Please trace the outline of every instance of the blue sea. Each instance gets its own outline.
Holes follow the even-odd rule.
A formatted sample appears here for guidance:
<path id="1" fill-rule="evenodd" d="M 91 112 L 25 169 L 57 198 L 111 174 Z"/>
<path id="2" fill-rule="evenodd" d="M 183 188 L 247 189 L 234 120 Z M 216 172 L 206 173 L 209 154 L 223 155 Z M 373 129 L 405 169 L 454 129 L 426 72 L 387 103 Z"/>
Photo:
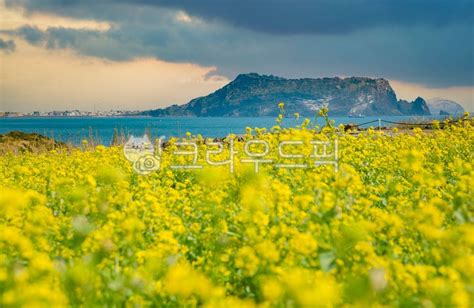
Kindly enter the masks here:
<path id="1" fill-rule="evenodd" d="M 232 117 L 194 118 L 190 117 L 176 118 L 129 117 L 20 117 L 16 118 L 0 118 L 0 135 L 12 131 L 20 131 L 30 133 L 38 133 L 67 143 L 80 144 L 83 139 L 93 138 L 98 143 L 109 145 L 113 138 L 115 131 L 124 136 L 137 135 L 148 133 L 153 137 L 184 137 L 187 131 L 195 135 L 200 134 L 205 137 L 224 137 L 231 133 L 236 134 L 244 134 L 246 127 L 256 127 L 269 129 L 276 124 L 274 117 Z M 359 124 L 376 121 L 372 123 L 363 125 L 362 127 L 374 126 L 378 127 L 378 117 L 353 118 L 345 117 L 334 117 L 335 125 L 352 123 Z M 434 117 L 417 117 L 403 116 L 401 117 L 382 117 L 383 120 L 394 122 L 418 122 Z M 299 125 L 304 119 L 285 118 L 283 123 L 286 127 Z M 383 127 L 389 127 L 395 124 L 382 122 Z M 318 121 L 319 125 L 323 125 L 324 121 L 321 117 Z"/>

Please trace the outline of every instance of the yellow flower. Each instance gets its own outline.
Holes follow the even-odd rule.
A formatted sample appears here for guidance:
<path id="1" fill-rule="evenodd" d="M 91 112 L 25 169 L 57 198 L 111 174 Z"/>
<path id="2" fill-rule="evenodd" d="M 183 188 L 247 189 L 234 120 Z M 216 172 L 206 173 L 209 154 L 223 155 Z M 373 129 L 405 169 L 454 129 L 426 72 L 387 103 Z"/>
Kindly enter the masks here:
<path id="1" fill-rule="evenodd" d="M 275 301 L 282 295 L 283 291 L 282 287 L 278 281 L 274 279 L 268 278 L 262 282 L 262 291 L 264 296 L 266 300 L 273 301 Z"/>
<path id="2" fill-rule="evenodd" d="M 405 303 L 441 307 L 468 307 L 472 301 L 474 230 L 472 219 L 474 176 L 474 123 L 472 118 L 445 121 L 439 128 L 425 132 L 393 129 L 393 134 L 380 134 L 372 128 L 355 134 L 334 129 L 329 121 L 327 108 L 322 108 L 321 113 L 328 122 L 322 131 L 307 119 L 298 127 L 248 128 L 247 134 L 225 138 L 223 152 L 214 154 L 213 161 L 227 161 L 230 156 L 230 140 L 233 140 L 235 172 L 230 174 L 228 166 L 206 166 L 205 151 L 211 148 L 210 141 L 198 136 L 199 145 L 197 163 L 206 167 L 201 170 L 172 170 L 178 138 L 172 138 L 163 148 L 160 169 L 146 176 L 137 174 L 119 146 L 97 146 L 88 150 L 72 149 L 67 151 L 29 152 L 0 155 L 0 283 L 2 304 L 6 306 L 92 306 L 284 307 L 395 306 Z M 338 136 L 338 173 L 330 166 L 316 166 L 317 156 L 310 141 L 329 141 Z M 258 175 L 251 164 L 243 163 L 245 142 L 257 139 L 267 141 L 270 149 L 265 158 L 273 162 L 261 164 Z M 283 168 L 276 165 L 281 162 L 277 148 L 281 142 L 300 140 L 304 143 L 295 148 L 285 147 L 285 153 L 302 154 L 299 162 L 307 164 L 307 168 Z M 277 120 L 283 122 L 284 105 Z"/>
<path id="3" fill-rule="evenodd" d="M 291 245 L 293 249 L 297 252 L 305 255 L 309 255 L 315 252 L 318 246 L 317 242 L 310 234 L 304 233 L 296 233 L 298 234 L 294 235 L 291 241 Z"/>
<path id="4" fill-rule="evenodd" d="M 327 107 L 323 107 L 321 108 L 320 108 L 318 113 L 320 117 L 321 116 L 327 116 L 328 112 L 329 111 Z"/>
<path id="5" fill-rule="evenodd" d="M 259 264 L 259 260 L 255 254 L 254 250 L 250 247 L 246 246 L 240 249 L 237 253 L 235 263 L 236 267 L 243 270 L 244 274 L 247 276 L 253 276 L 256 272 L 258 269 Z"/>

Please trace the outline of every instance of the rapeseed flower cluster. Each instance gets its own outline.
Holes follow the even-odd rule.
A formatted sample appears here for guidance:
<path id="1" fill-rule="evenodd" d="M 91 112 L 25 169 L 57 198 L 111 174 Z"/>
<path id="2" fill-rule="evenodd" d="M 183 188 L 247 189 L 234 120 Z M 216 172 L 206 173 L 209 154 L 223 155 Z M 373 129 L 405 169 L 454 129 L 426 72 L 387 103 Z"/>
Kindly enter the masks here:
<path id="1" fill-rule="evenodd" d="M 237 160 L 233 174 L 224 166 L 205 167 L 201 170 L 173 170 L 168 168 L 173 162 L 172 152 L 177 150 L 172 140 L 163 150 L 160 169 L 145 176 L 135 173 L 119 147 L 102 147 L 75 149 L 70 152 L 52 151 L 43 153 L 0 156 L 0 306 L 165 306 L 252 307 L 289 306 L 293 307 L 380 306 L 472 307 L 474 300 L 474 121 L 468 120 L 427 131 L 417 129 L 409 132 L 368 130 L 356 134 L 329 126 L 322 129 L 313 127 L 309 120 L 294 128 L 275 127 L 270 131 L 248 128 L 243 140 L 233 136 L 238 158 L 242 158 L 244 141 L 254 139 L 265 140 L 275 149 L 282 140 L 339 140 L 339 172 L 330 166 L 296 169 L 275 168 L 275 163 L 261 165 L 259 174 L 252 167 Z M 198 138 L 200 149 L 212 148 L 204 138 Z M 212 159 L 226 160 L 230 154 L 225 150 Z M 276 162 L 281 161 L 274 152 L 268 155 Z M 311 149 L 303 149 L 306 158 Z"/>

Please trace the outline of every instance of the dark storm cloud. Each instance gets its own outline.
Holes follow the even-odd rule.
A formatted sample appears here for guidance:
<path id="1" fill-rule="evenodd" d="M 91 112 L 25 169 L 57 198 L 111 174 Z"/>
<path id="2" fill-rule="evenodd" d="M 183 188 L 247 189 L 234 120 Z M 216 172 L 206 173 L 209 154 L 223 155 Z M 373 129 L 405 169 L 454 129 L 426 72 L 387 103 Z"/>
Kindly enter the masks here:
<path id="1" fill-rule="evenodd" d="M 198 1 L 190 0 L 138 0 L 138 2 L 150 5 L 164 6 L 184 10 L 191 14 L 207 19 L 215 19 L 238 26 L 254 30 L 277 34 L 307 34 L 342 33 L 382 25 L 413 25 L 420 24 L 443 25 L 460 22 L 468 22 L 472 20 L 474 8 L 472 0 L 320 0 L 202 0 Z"/>
<path id="2" fill-rule="evenodd" d="M 233 78 L 237 73 L 253 71 L 291 77 L 309 77 L 351 75 L 380 77 L 403 80 L 437 87 L 474 85 L 474 27 L 472 1 L 447 1 L 392 0 L 300 1 L 264 1 L 235 0 L 167 1 L 109 1 L 27 0 L 7 1 L 8 5 L 24 6 L 29 12 L 40 11 L 65 16 L 79 17 L 112 22 L 112 28 L 107 31 L 98 31 L 58 28 L 50 28 L 44 31 L 29 27 L 18 29 L 14 34 L 22 36 L 32 44 L 41 44 L 48 48 L 72 48 L 81 54 L 114 60 L 127 60 L 139 57 L 154 57 L 173 62 L 188 62 L 217 67 L 218 73 Z M 199 16 L 204 22 L 183 22 L 176 19 L 176 9 L 183 10 L 194 16 Z"/>
<path id="3" fill-rule="evenodd" d="M 10 32 L 18 35 L 24 39 L 31 44 L 36 45 L 41 44 L 45 39 L 46 38 L 45 33 L 40 30 L 37 27 L 25 26 L 15 31 Z"/>
<path id="4" fill-rule="evenodd" d="M 441 26 L 456 23 L 471 23 L 474 15 L 474 0 L 316 0 L 143 0 L 94 1 L 90 0 L 75 1 L 71 0 L 7 0 L 7 4 L 12 5 L 19 4 L 33 11 L 50 11 L 62 14 L 89 16 L 96 18 L 112 19 L 116 17 L 106 7 L 114 3 L 133 5 L 145 5 L 155 7 L 164 7 L 183 10 L 190 14 L 208 20 L 216 20 L 236 26 L 258 31 L 275 34 L 324 34 L 345 33 L 378 26 L 388 26 L 393 25 L 408 26 L 428 24 L 434 26 Z M 127 18 L 127 12 L 123 11 L 123 18 Z"/>
<path id="5" fill-rule="evenodd" d="M 4 40 L 0 38 L 0 50 L 6 53 L 9 53 L 14 51 L 16 47 L 15 42 L 12 40 Z"/>

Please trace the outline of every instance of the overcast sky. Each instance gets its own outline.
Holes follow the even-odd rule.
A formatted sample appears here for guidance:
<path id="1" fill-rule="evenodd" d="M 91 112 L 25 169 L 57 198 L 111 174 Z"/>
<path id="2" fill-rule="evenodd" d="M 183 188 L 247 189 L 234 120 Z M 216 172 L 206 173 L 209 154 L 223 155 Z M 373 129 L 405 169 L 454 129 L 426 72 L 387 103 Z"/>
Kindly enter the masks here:
<path id="1" fill-rule="evenodd" d="M 116 1 L 102 0 L 0 0 L 0 111 L 62 110 L 67 109 L 97 110 L 118 109 L 146 109 L 184 103 L 197 96 L 205 95 L 224 85 L 240 73 L 255 72 L 292 78 L 309 77 L 356 76 L 383 77 L 389 80 L 400 98 L 412 99 L 419 95 L 425 98 L 442 97 L 457 101 L 469 110 L 474 110 L 474 0 L 198 0 L 120 0 Z"/>

